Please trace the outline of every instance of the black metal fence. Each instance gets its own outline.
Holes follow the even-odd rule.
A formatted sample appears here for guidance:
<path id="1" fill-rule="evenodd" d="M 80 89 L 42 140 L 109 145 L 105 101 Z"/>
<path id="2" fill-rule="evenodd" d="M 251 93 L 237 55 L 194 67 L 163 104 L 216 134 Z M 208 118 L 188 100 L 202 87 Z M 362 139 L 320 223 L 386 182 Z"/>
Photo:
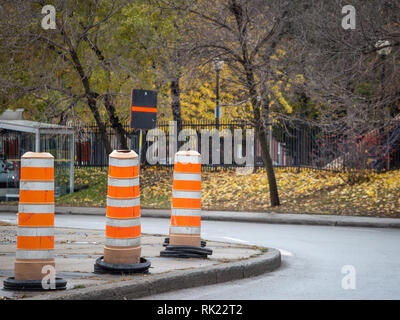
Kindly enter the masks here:
<path id="1" fill-rule="evenodd" d="M 268 140 L 269 150 L 275 167 L 308 168 L 323 170 L 343 170 L 349 163 L 354 154 L 348 141 L 345 137 L 322 132 L 319 128 L 302 123 L 294 124 L 284 126 L 275 124 L 270 127 Z M 183 121 L 180 129 L 186 131 L 187 139 L 179 144 L 191 143 L 193 148 L 198 150 L 202 155 L 209 155 L 209 161 L 203 161 L 203 166 L 210 168 L 229 168 L 246 166 L 245 157 L 251 155 L 251 166 L 258 167 L 264 167 L 261 155 L 261 147 L 256 134 L 253 140 L 246 141 L 246 134 L 251 134 L 252 126 L 241 121 L 220 121 L 219 126 L 219 137 L 216 145 L 209 141 L 208 146 L 202 143 L 202 138 L 216 130 L 216 123 L 212 121 Z M 400 126 L 385 133 L 376 133 L 368 145 L 377 144 L 377 137 L 379 137 L 380 151 L 371 147 L 369 153 L 365 157 L 364 150 L 361 152 L 364 158 L 355 160 L 366 168 L 381 170 L 388 170 L 400 168 Z M 75 155 L 75 165 L 79 167 L 106 167 L 108 163 L 108 157 L 97 126 L 90 125 L 76 128 Z M 158 122 L 157 126 L 165 143 L 164 150 L 156 152 L 157 162 L 149 161 L 148 152 L 153 142 L 149 135 L 143 132 L 142 158 L 142 165 L 169 166 L 173 164 L 174 147 L 173 142 L 177 141 L 176 137 L 177 129 L 171 122 Z M 135 150 L 135 142 L 138 132 L 133 132 L 126 123 L 124 127 L 128 134 L 128 145 Z M 113 149 L 117 149 L 117 139 L 112 128 L 108 125 L 107 134 Z M 358 139 L 355 146 L 366 145 L 366 139 L 364 135 Z M 217 161 L 210 158 L 213 152 L 217 154 Z M 240 137 L 233 144 L 235 137 Z M 370 152 L 374 149 L 375 154 Z"/>

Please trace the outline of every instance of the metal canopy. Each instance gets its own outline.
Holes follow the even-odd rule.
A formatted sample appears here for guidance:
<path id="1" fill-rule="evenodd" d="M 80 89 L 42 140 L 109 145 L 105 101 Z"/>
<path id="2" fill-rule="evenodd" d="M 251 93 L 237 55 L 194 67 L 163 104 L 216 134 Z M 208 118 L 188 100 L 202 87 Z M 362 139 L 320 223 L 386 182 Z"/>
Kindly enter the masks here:
<path id="1" fill-rule="evenodd" d="M 41 152 L 40 147 L 40 134 L 67 135 L 72 135 L 72 140 L 70 152 L 71 152 L 70 177 L 70 192 L 72 193 L 74 189 L 74 183 L 73 179 L 74 173 L 74 142 L 74 128 L 58 125 L 32 121 L 26 120 L 0 120 L 0 129 L 4 129 L 14 131 L 31 133 L 35 134 L 35 152 Z"/>
<path id="2" fill-rule="evenodd" d="M 52 124 L 37 122 L 26 120 L 0 120 L 0 128 L 8 130 L 23 132 L 34 133 L 35 135 L 35 152 L 40 152 L 40 134 L 74 134 L 73 128 Z"/>
<path id="3" fill-rule="evenodd" d="M 58 125 L 32 121 L 26 120 L 0 120 L 0 128 L 8 129 L 9 130 L 36 133 L 39 129 L 40 133 L 51 133 L 53 134 L 58 132 L 56 131 L 62 130 L 64 134 L 73 133 L 73 128 Z"/>

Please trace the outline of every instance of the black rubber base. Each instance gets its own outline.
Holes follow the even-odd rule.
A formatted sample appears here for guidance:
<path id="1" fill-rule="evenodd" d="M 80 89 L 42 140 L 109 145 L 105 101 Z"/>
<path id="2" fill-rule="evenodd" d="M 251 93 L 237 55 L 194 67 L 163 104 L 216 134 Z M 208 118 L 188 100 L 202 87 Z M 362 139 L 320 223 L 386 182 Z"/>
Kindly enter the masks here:
<path id="1" fill-rule="evenodd" d="M 179 246 L 165 245 L 165 250 L 160 252 L 160 256 L 163 257 L 185 258 L 201 258 L 205 259 L 210 255 L 212 254 L 212 250 L 206 248 L 202 246 L 203 247 L 185 246 Z"/>
<path id="2" fill-rule="evenodd" d="M 42 281 L 43 280 L 15 280 L 13 276 L 3 281 L 4 288 L 5 290 L 32 291 L 39 291 L 60 290 L 64 290 L 66 289 L 67 281 L 61 278 L 56 278 L 55 281 L 55 289 L 47 289 L 43 288 Z"/>
<path id="3" fill-rule="evenodd" d="M 169 237 L 165 238 L 164 241 L 163 246 L 166 247 L 169 245 L 169 239 L 170 241 Z M 201 240 L 201 247 L 206 247 L 206 242 L 205 240 Z"/>
<path id="4" fill-rule="evenodd" d="M 94 266 L 94 273 L 99 274 L 125 274 L 144 273 L 148 273 L 148 270 L 151 264 L 149 261 L 144 258 L 140 257 L 140 263 L 136 264 L 113 264 L 104 262 L 104 256 L 103 256 L 96 259 Z"/>

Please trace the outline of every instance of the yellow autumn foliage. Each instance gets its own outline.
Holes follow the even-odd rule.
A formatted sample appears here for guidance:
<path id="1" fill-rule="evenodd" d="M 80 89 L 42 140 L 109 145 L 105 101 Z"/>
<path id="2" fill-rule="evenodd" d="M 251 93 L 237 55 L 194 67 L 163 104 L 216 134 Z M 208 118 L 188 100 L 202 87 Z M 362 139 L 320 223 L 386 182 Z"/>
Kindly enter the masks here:
<path id="1" fill-rule="evenodd" d="M 202 207 L 206 210 L 257 211 L 269 211 L 280 212 L 377 216 L 390 217 L 400 217 L 400 170 L 383 173 L 370 172 L 367 179 L 361 183 L 350 185 L 343 182 L 344 174 L 325 171 L 302 170 L 299 172 L 295 169 L 275 169 L 281 203 L 281 206 L 272 208 L 269 205 L 269 191 L 267 177 L 265 170 L 259 170 L 250 174 L 240 174 L 235 170 L 226 170 L 208 171 L 204 169 L 202 175 Z M 88 188 L 75 193 L 62 196 L 55 199 L 57 205 L 89 206 L 98 206 L 102 207 L 106 206 L 107 184 L 107 169 L 89 168 L 77 168 L 75 172 L 75 185 L 88 185 Z M 140 184 L 141 202 L 142 207 L 169 209 L 171 204 L 172 188 L 172 169 L 166 168 L 147 167 L 141 170 Z"/>

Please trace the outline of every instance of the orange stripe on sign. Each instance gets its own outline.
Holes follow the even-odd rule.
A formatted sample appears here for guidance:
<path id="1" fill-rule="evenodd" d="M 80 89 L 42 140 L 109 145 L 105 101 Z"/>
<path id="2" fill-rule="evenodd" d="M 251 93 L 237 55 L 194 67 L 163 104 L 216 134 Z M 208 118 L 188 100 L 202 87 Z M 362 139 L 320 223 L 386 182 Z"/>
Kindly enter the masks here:
<path id="1" fill-rule="evenodd" d="M 41 180 L 50 181 L 54 179 L 54 168 L 52 167 L 44 167 L 46 168 L 38 167 L 22 167 L 21 170 L 21 175 L 20 179 L 23 180 Z"/>
<path id="2" fill-rule="evenodd" d="M 118 198 L 128 198 L 137 197 L 140 195 L 139 190 L 139 186 L 123 187 L 108 186 L 108 195 L 109 197 Z"/>
<path id="3" fill-rule="evenodd" d="M 113 238 L 133 238 L 140 237 L 141 233 L 141 227 L 140 225 L 132 227 L 118 227 L 110 226 L 106 225 L 106 237 Z"/>
<path id="4" fill-rule="evenodd" d="M 142 107 L 132 106 L 131 109 L 131 111 L 138 112 L 144 112 L 155 113 L 157 112 L 157 108 L 151 107 Z"/>
<path id="5" fill-rule="evenodd" d="M 20 190 L 19 197 L 19 201 L 22 203 L 53 203 L 54 201 L 54 191 L 52 190 Z"/>
<path id="6" fill-rule="evenodd" d="M 54 236 L 18 236 L 17 239 L 17 249 L 40 250 L 40 249 L 47 250 L 54 249 Z"/>
<path id="7" fill-rule="evenodd" d="M 201 191 L 201 181 L 190 181 L 178 180 L 174 180 L 173 183 L 173 189 L 176 190 L 199 191 Z"/>
<path id="8" fill-rule="evenodd" d="M 54 213 L 36 214 L 38 213 L 19 213 L 18 216 L 18 226 L 29 226 L 46 227 L 50 227 L 54 226 Z"/>
<path id="9" fill-rule="evenodd" d="M 196 227 L 200 227 L 201 225 L 201 217 L 199 216 L 171 216 L 171 225 L 174 226 L 179 226 Z"/>
<path id="10" fill-rule="evenodd" d="M 172 198 L 172 208 L 176 208 L 193 209 L 201 209 L 201 199 L 197 199 L 177 198 Z"/>
<path id="11" fill-rule="evenodd" d="M 115 207 L 107 206 L 107 212 L 106 216 L 111 218 L 124 219 L 135 218 L 140 217 L 140 206 L 130 207 Z"/>
<path id="12" fill-rule="evenodd" d="M 184 163 L 176 162 L 174 165 L 174 170 L 175 172 L 192 173 L 201 173 L 201 165 L 200 163 L 196 164 L 190 163 Z"/>
<path id="13" fill-rule="evenodd" d="M 137 177 L 138 175 L 138 166 L 123 167 L 109 166 L 109 177 L 114 178 L 130 178 Z"/>

